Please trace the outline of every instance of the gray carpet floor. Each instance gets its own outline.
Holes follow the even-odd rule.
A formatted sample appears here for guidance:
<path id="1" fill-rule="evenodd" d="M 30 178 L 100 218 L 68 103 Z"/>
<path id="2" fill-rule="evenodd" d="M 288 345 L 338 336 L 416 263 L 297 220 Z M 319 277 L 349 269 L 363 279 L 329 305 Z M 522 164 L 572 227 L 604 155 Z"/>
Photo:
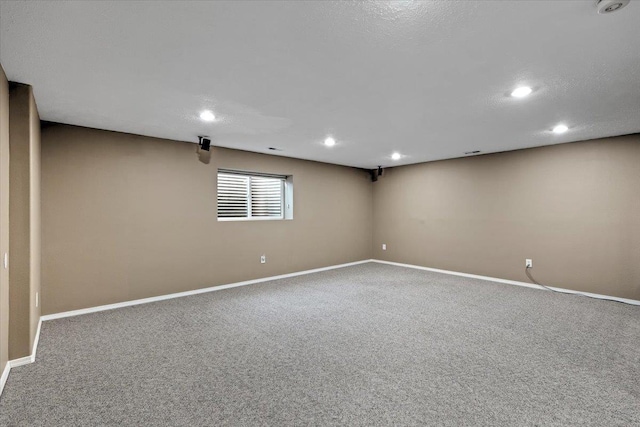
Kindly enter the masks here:
<path id="1" fill-rule="evenodd" d="M 148 425 L 176 426 L 221 425 L 506 425 L 572 425 L 625 426 L 640 425 L 640 307 L 373 263 L 292 278 L 43 323 L 36 363 L 13 369 L 0 402 L 0 426 Z"/>

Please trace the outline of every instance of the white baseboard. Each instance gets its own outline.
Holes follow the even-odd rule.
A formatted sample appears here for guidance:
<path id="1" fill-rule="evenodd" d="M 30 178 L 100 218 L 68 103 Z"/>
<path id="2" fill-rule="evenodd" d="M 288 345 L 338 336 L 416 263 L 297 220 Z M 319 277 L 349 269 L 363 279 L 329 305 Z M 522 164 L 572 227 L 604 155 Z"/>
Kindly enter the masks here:
<path id="1" fill-rule="evenodd" d="M 1 395 L 9 375 L 11 369 L 17 367 L 35 362 L 36 358 L 37 349 L 39 341 L 40 334 L 42 322 L 42 318 L 40 318 L 34 339 L 32 352 L 31 355 L 16 359 L 10 360 L 8 361 L 0 378 L 0 395 Z"/>
<path id="2" fill-rule="evenodd" d="M 32 363 L 35 361 L 35 355 L 32 353 L 31 355 L 27 356 L 17 359 L 10 360 L 7 362 L 0 378 L 0 397 L 5 385 L 8 379 L 9 375 L 11 369 L 16 367 Z"/>
<path id="3" fill-rule="evenodd" d="M 439 273 L 488 281 L 526 287 L 535 289 L 544 290 L 545 288 L 535 284 L 511 280 L 458 272 L 414 265 L 381 260 L 373 259 L 370 261 L 377 263 L 393 265 L 403 267 L 428 271 Z M 604 295 L 578 291 L 551 286 L 546 286 L 555 291 L 569 294 L 573 294 L 586 296 L 599 299 L 626 303 L 628 304 L 640 306 L 640 301 L 636 300 Z"/>
<path id="4" fill-rule="evenodd" d="M 35 361 L 40 335 L 41 328 L 42 322 L 42 316 L 39 320 L 36 333 L 34 340 L 32 354 L 31 358 L 32 356 L 33 361 Z"/>
<path id="5" fill-rule="evenodd" d="M 9 368 L 13 368 L 35 362 L 36 358 L 37 349 L 39 341 L 42 322 L 42 318 L 40 318 L 35 335 L 33 344 L 32 353 L 28 356 L 23 357 L 17 359 L 9 360 L 7 364 Z"/>
<path id="6" fill-rule="evenodd" d="M 111 304 L 64 312 L 41 316 L 41 320 L 45 321 L 75 316 L 137 305 L 194 295 L 260 283 L 287 278 L 352 266 L 371 262 L 372 260 L 368 259 L 360 261 L 330 266 L 280 275 L 251 280 L 188 291 L 134 300 Z"/>
<path id="7" fill-rule="evenodd" d="M 10 360 L 8 363 L 10 367 L 10 368 L 14 368 L 35 362 L 35 358 L 32 353 L 31 355 L 16 359 Z"/>
<path id="8" fill-rule="evenodd" d="M 11 369 L 9 361 L 8 363 L 7 361 L 0 377 L 0 395 L 1 395 L 8 378 L 10 369 Z"/>

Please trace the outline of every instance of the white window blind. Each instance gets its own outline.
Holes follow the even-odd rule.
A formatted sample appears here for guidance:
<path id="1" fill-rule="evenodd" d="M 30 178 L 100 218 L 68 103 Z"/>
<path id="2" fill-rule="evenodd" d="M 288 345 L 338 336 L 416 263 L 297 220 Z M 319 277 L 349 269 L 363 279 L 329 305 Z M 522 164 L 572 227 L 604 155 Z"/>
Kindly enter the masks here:
<path id="1" fill-rule="evenodd" d="M 284 191 L 286 176 L 275 176 L 229 171 L 219 171 L 217 195 L 219 219 L 284 219 Z"/>
<path id="2" fill-rule="evenodd" d="M 247 217 L 249 212 L 248 194 L 249 192 L 249 177 L 240 175 L 222 173 L 218 173 L 218 218 L 232 218 Z"/>

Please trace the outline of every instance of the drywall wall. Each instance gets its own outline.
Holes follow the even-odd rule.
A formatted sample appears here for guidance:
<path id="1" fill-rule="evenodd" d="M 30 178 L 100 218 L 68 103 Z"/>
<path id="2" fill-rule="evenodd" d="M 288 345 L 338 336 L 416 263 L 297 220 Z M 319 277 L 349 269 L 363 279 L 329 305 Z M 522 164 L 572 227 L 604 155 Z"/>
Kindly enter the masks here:
<path id="1" fill-rule="evenodd" d="M 9 88 L 7 79 L 3 69 L 0 65 L 0 375 L 5 367 L 9 356 L 8 348 L 9 342 L 9 280 L 8 269 L 4 269 L 3 255 L 9 251 Z"/>
<path id="2" fill-rule="evenodd" d="M 40 315 L 40 307 L 36 307 L 36 296 L 40 291 L 40 253 L 41 247 L 40 218 L 40 121 L 31 86 L 11 83 L 9 92 L 10 174 L 10 223 L 9 227 L 10 239 L 9 256 L 10 260 L 9 283 L 10 306 L 9 311 L 9 358 L 16 359 L 31 354 Z"/>
<path id="3" fill-rule="evenodd" d="M 528 282 L 524 267 L 526 258 L 533 258 L 533 277 L 540 283 L 571 289 L 640 300 L 640 168 L 640 135 L 626 136 L 399 167 L 386 170 L 383 177 L 374 184 L 374 258 L 429 267 Z M 383 242 L 388 246 L 386 252 L 381 249 Z"/>
<path id="4" fill-rule="evenodd" d="M 567 288 L 640 300 L 640 238 L 640 199 L 636 191 L 640 184 L 640 134 L 387 169 L 381 179 L 372 185 L 364 172 L 350 168 L 214 147 L 210 165 L 199 163 L 192 144 L 57 124 L 43 126 L 43 315 L 263 277 L 375 257 L 386 260 L 528 282 L 524 269 L 524 258 L 534 259 L 533 276 L 540 282 Z M 294 221 L 217 222 L 216 217 L 216 169 L 224 168 L 294 175 Z M 261 253 L 267 254 L 268 264 L 259 264 Z"/>
<path id="5" fill-rule="evenodd" d="M 264 277 L 371 258 L 372 238 L 372 187 L 368 174 L 358 169 L 221 148 L 212 148 L 210 164 L 199 163 L 193 144 L 57 124 L 45 124 L 42 129 L 43 287 L 43 314 L 48 314 Z M 292 175 L 294 184 L 294 220 L 217 222 L 216 175 L 218 168 Z M 260 254 L 267 254 L 267 264 L 260 264 Z"/>

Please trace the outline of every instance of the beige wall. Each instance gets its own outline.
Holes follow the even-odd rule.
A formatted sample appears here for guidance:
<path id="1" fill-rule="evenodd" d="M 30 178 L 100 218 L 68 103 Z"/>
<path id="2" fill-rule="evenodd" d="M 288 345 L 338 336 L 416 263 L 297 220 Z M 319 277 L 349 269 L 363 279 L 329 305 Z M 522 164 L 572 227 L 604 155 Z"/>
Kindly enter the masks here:
<path id="1" fill-rule="evenodd" d="M 213 147 L 211 162 L 207 166 L 197 161 L 195 144 L 171 141 L 64 125 L 46 125 L 42 129 L 43 217 L 43 314 L 95 306 L 367 259 L 371 257 L 372 240 L 372 187 L 367 174 L 358 169 Z M 216 168 L 223 168 L 292 175 L 294 182 L 294 219 L 290 221 L 264 221 L 218 222 L 216 218 Z M 264 252 L 268 263 L 260 265 L 259 258 Z"/>
<path id="2" fill-rule="evenodd" d="M 7 79 L 3 69 L 0 65 L 0 373 L 5 368 L 9 355 L 8 351 L 9 335 L 9 279 L 8 270 L 4 268 L 3 261 L 4 254 L 9 252 L 9 88 Z"/>
<path id="3" fill-rule="evenodd" d="M 374 186 L 374 258 L 527 282 L 524 266 L 525 258 L 533 258 L 533 277 L 541 283 L 566 288 L 640 300 L 640 135 L 620 137 L 414 165 L 389 169 Z M 381 251 L 382 242 L 387 244 L 387 251 Z"/>
<path id="4" fill-rule="evenodd" d="M 620 137 L 387 169 L 381 180 L 371 185 L 366 174 L 355 169 L 214 147 L 210 165 L 198 163 L 193 144 L 55 124 L 43 127 L 43 315 L 371 258 L 381 259 L 528 282 L 524 272 L 524 258 L 533 258 L 536 280 L 550 285 L 640 300 L 640 196 L 640 135 Z M 216 168 L 226 168 L 294 175 L 294 221 L 216 222 Z M 261 266 L 259 256 L 265 253 L 269 262 Z M 383 242 L 389 246 L 387 252 L 379 249 Z"/>
<path id="5" fill-rule="evenodd" d="M 9 286 L 10 303 L 9 314 L 10 318 L 9 331 L 9 358 L 13 359 L 26 356 L 31 353 L 41 309 L 35 305 L 36 295 L 40 290 L 40 122 L 31 86 L 19 84 L 12 84 L 10 90 L 10 184 L 11 188 L 10 211 L 10 244 L 9 253 L 10 257 Z"/>

